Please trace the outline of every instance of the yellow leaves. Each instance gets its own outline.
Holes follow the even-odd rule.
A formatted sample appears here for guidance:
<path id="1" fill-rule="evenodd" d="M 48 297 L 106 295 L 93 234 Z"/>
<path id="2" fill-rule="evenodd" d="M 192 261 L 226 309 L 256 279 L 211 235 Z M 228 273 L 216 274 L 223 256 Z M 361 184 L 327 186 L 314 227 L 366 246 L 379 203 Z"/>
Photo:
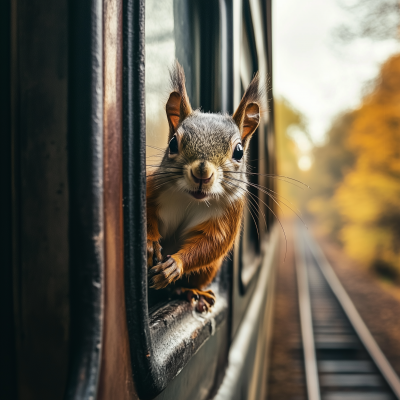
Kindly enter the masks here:
<path id="1" fill-rule="evenodd" d="M 363 101 L 357 110 L 340 116 L 334 123 L 328 135 L 329 141 L 325 146 L 314 150 L 315 163 L 310 184 L 315 188 L 316 195 L 308 201 L 307 210 L 316 217 L 325 232 L 340 239 L 349 255 L 359 260 L 369 267 L 380 263 L 388 266 L 400 276 L 400 55 L 390 58 L 383 66 L 374 89 Z"/>
<path id="2" fill-rule="evenodd" d="M 352 129 L 349 133 L 348 143 L 350 147 L 358 156 L 358 164 L 361 169 L 369 168 L 374 170 L 378 169 L 390 173 L 400 174 L 400 54 L 388 60 L 383 66 L 375 89 L 365 100 L 357 112 Z"/>
<path id="3" fill-rule="evenodd" d="M 371 265 L 378 259 L 390 265 L 400 273 L 399 228 L 397 223 L 400 213 L 400 55 L 388 60 L 383 67 L 375 89 L 364 101 L 358 110 L 354 114 L 353 123 L 348 131 L 347 146 L 354 154 L 357 160 L 353 169 L 345 175 L 334 195 L 334 201 L 343 221 L 340 236 L 348 253 L 363 262 Z"/>
<path id="4" fill-rule="evenodd" d="M 282 99 L 275 99 L 275 120 L 276 146 L 278 165 L 278 174 L 296 179 L 302 180 L 301 174 L 297 165 L 298 151 L 297 147 L 293 140 L 289 137 L 288 132 L 289 127 L 296 126 L 305 131 L 305 128 L 302 115 L 298 112 L 285 100 L 281 98 Z M 299 206 L 298 197 L 299 189 L 289 183 L 278 180 L 277 182 L 278 192 L 298 209 Z M 285 208 L 284 204 L 277 212 L 282 215 Z"/>
<path id="5" fill-rule="evenodd" d="M 341 238 L 344 243 L 346 252 L 352 257 L 368 265 L 372 263 L 379 253 L 385 243 L 387 243 L 390 238 L 390 233 L 385 230 L 377 228 L 373 226 L 364 227 L 359 225 L 348 224 L 343 227 L 341 234 Z"/>
<path id="6" fill-rule="evenodd" d="M 348 174 L 336 192 L 335 199 L 339 212 L 343 215 L 345 223 L 366 224 L 371 224 L 378 220 L 382 214 L 398 207 L 400 196 L 400 184 L 399 180 L 390 176 L 380 173 L 373 172 L 359 168 Z"/>
<path id="7" fill-rule="evenodd" d="M 360 166 L 391 171 L 396 173 L 400 173 L 400 105 L 385 105 L 372 103 L 362 106 L 357 113 L 348 141 L 349 146 L 359 157 L 358 162 Z"/>
<path id="8" fill-rule="evenodd" d="M 400 276 L 400 54 L 389 59 L 382 67 L 373 90 L 362 102 L 358 109 L 339 116 L 333 124 L 328 136 L 327 144 L 314 150 L 314 165 L 309 172 L 300 173 L 296 165 L 296 150 L 294 143 L 285 133 L 291 125 L 305 126 L 303 120 L 285 101 L 276 103 L 277 139 L 278 156 L 280 173 L 304 181 L 312 187 L 313 191 L 294 191 L 292 187 L 280 186 L 280 192 L 299 205 L 301 197 L 307 201 L 307 212 L 317 217 L 317 221 L 322 230 L 341 240 L 349 254 L 369 267 L 380 264 L 388 266 Z"/>

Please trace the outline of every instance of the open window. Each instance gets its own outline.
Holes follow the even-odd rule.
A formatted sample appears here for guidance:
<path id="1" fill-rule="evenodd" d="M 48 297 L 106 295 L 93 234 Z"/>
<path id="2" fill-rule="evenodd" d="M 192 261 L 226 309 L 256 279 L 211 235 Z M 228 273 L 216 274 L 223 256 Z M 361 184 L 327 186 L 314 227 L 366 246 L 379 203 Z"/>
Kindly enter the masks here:
<path id="1" fill-rule="evenodd" d="M 145 196 L 146 185 L 145 173 L 160 163 L 160 155 L 167 146 L 168 123 L 165 113 L 165 103 L 169 94 L 169 68 L 176 58 L 184 66 L 187 82 L 187 91 L 193 107 L 200 107 L 207 111 L 220 111 L 224 100 L 228 97 L 222 90 L 228 87 L 225 81 L 231 74 L 221 68 L 228 55 L 226 24 L 221 24 L 221 20 L 227 20 L 228 9 L 213 1 L 168 0 L 163 1 L 147 0 L 142 22 L 146 24 L 144 32 L 138 27 L 137 36 L 133 35 L 141 44 L 131 43 L 141 49 L 146 48 L 145 73 L 135 63 L 134 50 L 127 48 L 124 69 L 126 83 L 131 79 L 134 85 L 130 86 L 124 83 L 125 96 L 124 101 L 124 205 L 125 283 L 128 323 L 133 371 L 140 398 L 152 398 L 163 390 L 173 390 L 173 380 L 187 363 L 191 363 L 199 354 L 195 355 L 201 347 L 201 360 L 197 359 L 197 374 L 204 378 L 200 381 L 193 378 L 183 389 L 187 395 L 202 390 L 211 393 L 222 377 L 229 347 L 229 311 L 231 278 L 229 274 L 229 259 L 225 262 L 211 286 L 218 299 L 211 312 L 199 315 L 186 300 L 172 296 L 168 291 L 148 289 L 147 280 L 145 216 L 146 209 Z"/>
<path id="2" fill-rule="evenodd" d="M 147 283 L 145 217 L 145 182 L 146 168 L 158 166 L 161 152 L 166 148 L 168 127 L 164 107 L 169 93 L 169 68 L 176 58 L 184 66 L 188 94 L 193 107 L 212 112 L 233 112 L 243 92 L 235 99 L 235 86 L 246 87 L 257 70 L 263 75 L 267 75 L 266 54 L 263 48 L 262 11 L 252 9 L 248 1 L 239 2 L 240 10 L 229 1 L 195 0 L 168 0 L 162 1 L 148 0 L 142 20 L 133 35 L 132 49 L 125 47 L 124 120 L 124 200 L 125 283 L 128 323 L 133 371 L 139 395 L 145 398 L 152 398 L 163 390 L 174 391 L 174 379 L 186 365 L 196 363 L 196 373 L 204 379 L 187 379 L 184 390 L 187 396 L 200 390 L 211 394 L 223 377 L 231 340 L 239 327 L 255 288 L 263 254 L 262 243 L 268 238 L 264 219 L 269 222 L 266 197 L 255 185 L 266 185 L 264 174 L 269 172 L 269 157 L 266 151 L 268 114 L 264 118 L 251 142 L 249 162 L 255 175 L 250 174 L 250 191 L 261 210 L 260 216 L 245 215 L 243 237 L 234 250 L 233 258 L 225 261 L 212 285 L 218 299 L 211 312 L 205 315 L 196 314 L 188 301 L 170 296 L 168 292 L 149 290 Z M 143 58 L 146 47 L 145 72 L 132 55 L 138 50 Z M 234 58 L 239 48 L 241 56 L 237 64 Z M 131 38 L 127 37 L 124 43 L 130 43 Z"/>

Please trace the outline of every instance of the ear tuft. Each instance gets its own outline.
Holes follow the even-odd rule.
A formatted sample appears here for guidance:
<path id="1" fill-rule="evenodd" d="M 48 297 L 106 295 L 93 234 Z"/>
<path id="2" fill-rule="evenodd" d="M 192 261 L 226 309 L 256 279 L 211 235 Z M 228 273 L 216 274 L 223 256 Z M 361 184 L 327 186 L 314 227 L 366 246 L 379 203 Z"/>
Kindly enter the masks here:
<path id="1" fill-rule="evenodd" d="M 169 141 L 175 133 L 178 126 L 184 119 L 192 113 L 192 110 L 187 93 L 185 83 L 185 75 L 182 67 L 177 60 L 170 72 L 170 79 L 172 92 L 170 95 L 166 105 L 166 112 L 170 128 Z"/>
<path id="2" fill-rule="evenodd" d="M 262 100 L 264 96 L 264 91 L 260 87 L 260 81 L 259 74 L 258 71 L 246 90 L 237 109 L 232 117 L 236 124 L 238 126 L 242 136 L 242 142 L 247 144 L 252 135 L 258 126 L 260 121 L 260 111 Z"/>

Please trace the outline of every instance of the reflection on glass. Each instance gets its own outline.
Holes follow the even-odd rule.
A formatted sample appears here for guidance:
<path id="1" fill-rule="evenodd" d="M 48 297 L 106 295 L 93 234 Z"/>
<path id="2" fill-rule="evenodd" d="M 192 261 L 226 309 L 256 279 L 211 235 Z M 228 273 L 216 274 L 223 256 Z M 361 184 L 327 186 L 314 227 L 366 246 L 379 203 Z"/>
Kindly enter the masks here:
<path id="1" fill-rule="evenodd" d="M 241 245 L 242 249 L 241 266 L 241 278 L 245 287 L 254 274 L 259 264 L 260 240 L 260 228 L 264 229 L 263 225 L 260 226 L 260 219 L 264 222 L 263 215 L 258 211 L 260 205 L 258 199 L 260 192 L 253 186 L 249 185 L 248 190 L 249 191 L 247 207 L 244 213 L 242 241 Z M 240 61 L 240 76 L 242 87 L 242 95 L 248 86 L 253 76 L 257 69 L 257 57 L 254 51 L 254 43 L 253 29 L 251 25 L 250 9 L 244 4 L 242 24 L 242 33 Z M 247 163 L 249 166 L 249 172 L 258 172 L 259 158 L 258 154 L 259 146 L 259 134 L 260 128 L 258 128 L 251 140 L 248 152 Z M 258 184 L 257 175 L 249 175 L 248 178 L 252 184 Z"/>
<path id="2" fill-rule="evenodd" d="M 168 69 L 173 63 L 175 59 L 174 23 L 173 0 L 165 0 L 161 1 L 153 0 L 148 0 L 146 3 L 145 38 L 146 52 L 145 90 L 146 88 L 146 125 L 147 157 L 147 164 L 152 165 L 157 165 L 161 158 L 157 155 L 161 155 L 160 151 L 152 147 L 162 148 L 166 148 L 168 135 L 168 124 L 165 112 L 165 105 L 169 92 L 169 74 Z"/>

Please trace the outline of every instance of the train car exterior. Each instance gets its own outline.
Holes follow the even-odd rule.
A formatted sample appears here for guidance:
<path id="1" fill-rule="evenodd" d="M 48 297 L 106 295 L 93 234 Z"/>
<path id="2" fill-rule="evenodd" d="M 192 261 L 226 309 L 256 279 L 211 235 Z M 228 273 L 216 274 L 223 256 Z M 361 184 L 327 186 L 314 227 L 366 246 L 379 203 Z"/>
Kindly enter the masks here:
<path id="1" fill-rule="evenodd" d="M 274 279 L 279 247 L 279 232 L 274 218 L 275 204 L 257 185 L 262 185 L 274 190 L 274 182 L 267 176 L 275 173 L 274 129 L 272 91 L 268 89 L 263 117 L 250 146 L 250 163 L 253 173 L 248 190 L 261 212 L 256 217 L 246 212 L 241 233 L 230 256 L 211 285 L 218 299 L 211 312 L 199 314 L 188 301 L 149 289 L 146 262 L 146 174 L 153 147 L 166 147 L 166 119 L 164 111 L 169 68 L 176 58 L 185 69 L 188 94 L 193 107 L 206 112 L 233 113 L 253 75 L 259 70 L 267 85 L 272 76 L 271 21 L 271 0 L 84 0 L 10 0 L 2 3 L 1 24 L 3 31 L 0 47 L 10 62 L 2 64 L 1 85 L 4 138 L 1 148 L 2 216 L 1 232 L 4 264 L 1 283 L 3 326 L 1 334 L 1 399 L 192 399 L 266 399 L 267 379 L 274 292 Z"/>

